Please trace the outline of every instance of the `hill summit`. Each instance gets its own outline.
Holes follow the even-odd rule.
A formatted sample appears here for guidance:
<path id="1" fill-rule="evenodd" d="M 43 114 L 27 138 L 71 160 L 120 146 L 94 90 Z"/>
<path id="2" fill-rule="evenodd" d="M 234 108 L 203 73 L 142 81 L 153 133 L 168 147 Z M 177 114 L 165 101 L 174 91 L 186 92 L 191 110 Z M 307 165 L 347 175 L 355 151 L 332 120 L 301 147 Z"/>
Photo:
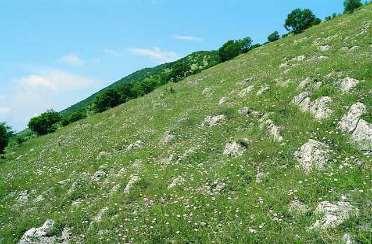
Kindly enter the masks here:
<path id="1" fill-rule="evenodd" d="M 372 116 L 372 5 L 367 5 L 351 15 L 344 15 L 311 28 L 301 34 L 291 36 L 255 49 L 230 61 L 215 66 L 174 84 L 167 84 L 144 96 L 56 131 L 52 134 L 33 139 L 7 152 L 7 159 L 0 164 L 0 242 L 9 243 L 55 242 L 102 243 L 180 242 L 192 243 L 227 242 L 257 243 L 371 242 L 372 195 L 371 188 Z"/>

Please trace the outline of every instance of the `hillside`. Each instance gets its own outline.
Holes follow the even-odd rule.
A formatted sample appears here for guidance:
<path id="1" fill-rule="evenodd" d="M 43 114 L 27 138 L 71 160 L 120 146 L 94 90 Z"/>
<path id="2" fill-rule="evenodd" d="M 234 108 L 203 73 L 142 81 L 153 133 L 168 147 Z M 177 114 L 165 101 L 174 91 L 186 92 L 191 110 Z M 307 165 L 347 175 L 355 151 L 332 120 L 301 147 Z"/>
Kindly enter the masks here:
<path id="1" fill-rule="evenodd" d="M 149 94 L 107 111 L 70 125 L 46 136 L 33 139 L 7 151 L 6 159 L 0 163 L 0 243 L 11 243 L 37 236 L 44 241 L 91 243 L 161 243 L 165 242 L 184 243 L 251 243 L 340 243 L 350 241 L 370 243 L 372 234 L 372 189 L 371 185 L 372 115 L 372 5 L 367 5 L 353 14 L 339 17 L 311 28 L 301 34 L 289 37 L 253 50 L 230 61 L 212 67 L 172 85 L 172 92 L 168 83 Z"/>
<path id="2" fill-rule="evenodd" d="M 133 83 L 147 79 L 154 79 L 159 80 L 159 83 L 164 83 L 168 82 L 167 75 L 178 65 L 184 64 L 188 66 L 189 70 L 195 73 L 213 66 L 217 64 L 219 61 L 218 53 L 215 51 L 198 51 L 200 52 L 195 52 L 185 57 L 173 62 L 159 65 L 152 68 L 145 68 L 135 72 L 115 82 L 94 94 L 79 102 L 62 111 L 62 114 L 67 115 L 79 110 L 86 109 L 94 102 L 95 98 L 106 91 L 110 89 L 116 89 L 121 87 L 125 84 L 129 83 Z"/>

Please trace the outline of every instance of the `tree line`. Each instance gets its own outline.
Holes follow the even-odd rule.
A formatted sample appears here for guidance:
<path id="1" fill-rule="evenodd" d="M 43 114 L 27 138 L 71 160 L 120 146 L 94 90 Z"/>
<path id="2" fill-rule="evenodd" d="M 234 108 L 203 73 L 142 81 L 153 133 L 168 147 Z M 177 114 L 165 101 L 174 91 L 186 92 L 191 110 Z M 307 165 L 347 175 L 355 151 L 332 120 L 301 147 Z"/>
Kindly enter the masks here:
<path id="1" fill-rule="evenodd" d="M 127 83 L 115 89 L 109 89 L 95 98 L 95 100 L 89 110 L 85 109 L 76 111 L 67 115 L 51 110 L 46 111 L 38 116 L 31 118 L 27 126 L 31 132 L 27 131 L 15 135 L 9 126 L 4 123 L 0 123 L 0 155 L 3 154 L 6 147 L 12 139 L 19 145 L 29 138 L 33 136 L 32 133 L 39 136 L 45 135 L 53 132 L 62 126 L 66 126 L 72 123 L 80 120 L 86 118 L 88 113 L 100 113 L 126 102 L 149 93 L 158 87 L 169 82 L 176 82 L 188 76 L 210 67 L 218 63 L 225 62 L 241 54 L 246 53 L 253 49 L 285 37 L 290 34 L 298 34 L 315 25 L 321 23 L 321 19 L 317 18 L 313 12 L 309 9 L 300 9 L 299 8 L 290 12 L 285 20 L 284 27 L 289 32 L 281 36 L 277 30 L 267 36 L 267 42 L 263 44 L 253 44 L 253 40 L 249 37 L 236 40 L 230 40 L 224 43 L 218 50 L 218 60 L 202 67 L 196 68 L 185 60 L 180 60 L 175 62 L 167 68 L 165 73 L 158 73 L 152 77 L 147 77 L 140 81 Z M 344 0 L 344 14 L 351 13 L 363 5 L 362 0 Z M 339 15 L 335 13 L 326 17 L 325 21 L 331 20 Z M 196 60 L 199 62 L 206 62 L 203 60 Z M 367 4 L 371 2 L 371 1 L 365 3 Z"/>

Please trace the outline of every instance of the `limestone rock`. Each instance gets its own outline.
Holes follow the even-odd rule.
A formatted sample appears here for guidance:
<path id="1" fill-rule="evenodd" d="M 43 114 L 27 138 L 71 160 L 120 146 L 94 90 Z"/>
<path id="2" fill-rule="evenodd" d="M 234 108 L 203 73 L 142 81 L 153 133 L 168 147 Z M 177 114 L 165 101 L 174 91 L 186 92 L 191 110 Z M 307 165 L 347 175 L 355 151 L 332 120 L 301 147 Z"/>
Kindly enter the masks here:
<path id="1" fill-rule="evenodd" d="M 101 170 L 97 170 L 99 171 L 96 171 L 92 177 L 92 181 L 98 182 L 99 181 L 106 177 L 106 175 L 107 175 L 105 171 Z"/>
<path id="2" fill-rule="evenodd" d="M 174 142 L 175 137 L 176 136 L 169 131 L 166 131 L 162 139 L 162 143 L 164 144 L 168 144 L 172 142 L 173 140 Z"/>
<path id="3" fill-rule="evenodd" d="M 309 210 L 307 206 L 305 204 L 298 200 L 293 200 L 289 205 L 289 210 L 291 214 L 296 215 L 302 215 L 306 214 Z"/>
<path id="4" fill-rule="evenodd" d="M 215 126 L 221 123 L 225 120 L 225 115 L 218 115 L 214 116 L 209 116 L 204 120 L 202 125 L 205 126 L 210 127 Z"/>
<path id="5" fill-rule="evenodd" d="M 252 85 L 250 86 L 249 86 L 240 91 L 239 96 L 242 98 L 248 95 L 254 88 L 254 86 Z"/>
<path id="6" fill-rule="evenodd" d="M 23 235 L 19 242 L 19 244 L 37 244 L 44 243 L 42 244 L 62 243 L 68 243 L 71 233 L 70 235 L 70 230 L 66 227 L 62 232 L 62 233 L 61 237 L 53 236 L 51 235 L 53 231 L 54 225 L 55 224 L 53 220 L 49 219 L 45 221 L 45 223 L 40 227 L 36 228 L 32 228 L 26 231 Z"/>
<path id="7" fill-rule="evenodd" d="M 367 110 L 366 106 L 362 103 L 357 103 L 353 105 L 352 105 L 349 110 L 347 114 L 344 115 L 338 125 L 339 125 L 339 127 L 343 132 L 352 133 L 356 128 L 359 122 L 360 118 L 363 114 L 367 112 Z"/>
<path id="8" fill-rule="evenodd" d="M 329 107 L 332 102 L 332 99 L 329 97 L 320 97 L 311 103 L 309 112 L 312 113 L 315 118 L 319 120 L 328 118 L 331 115 L 332 111 Z"/>
<path id="9" fill-rule="evenodd" d="M 185 181 L 185 179 L 181 176 L 177 176 L 179 177 L 174 178 L 170 184 L 168 185 L 168 189 L 171 189 L 183 184 Z"/>
<path id="10" fill-rule="evenodd" d="M 130 179 L 126 186 L 124 190 L 125 191 L 123 192 L 128 194 L 133 187 L 140 179 L 141 178 L 137 175 L 131 175 Z"/>
<path id="11" fill-rule="evenodd" d="M 328 145 L 318 141 L 310 139 L 308 142 L 301 146 L 301 148 L 297 151 L 294 153 L 296 159 L 300 164 L 300 165 L 306 173 L 310 173 L 312 169 L 323 169 L 329 158 L 330 149 L 329 149 Z"/>
<path id="12" fill-rule="evenodd" d="M 144 144 L 141 140 L 137 140 L 137 141 L 129 145 L 128 146 L 126 149 L 126 151 L 129 151 L 142 148 L 144 145 Z"/>
<path id="13" fill-rule="evenodd" d="M 235 141 L 229 142 L 225 145 L 225 148 L 223 154 L 229 156 L 234 157 L 241 156 L 247 148 L 248 144 L 249 143 L 245 140 L 243 140 L 240 142 Z"/>
<path id="14" fill-rule="evenodd" d="M 312 228 L 317 229 L 324 230 L 332 228 L 335 228 L 350 218 L 358 213 L 358 210 L 352 206 L 349 202 L 345 202 L 341 201 L 342 202 L 331 203 L 327 201 L 322 201 L 324 202 L 319 203 L 315 211 L 315 214 L 321 216 L 322 218 L 316 221 L 312 227 Z"/>
<path id="15" fill-rule="evenodd" d="M 353 78 L 347 77 L 339 81 L 339 85 L 340 89 L 344 92 L 348 92 L 358 85 L 359 81 Z"/>

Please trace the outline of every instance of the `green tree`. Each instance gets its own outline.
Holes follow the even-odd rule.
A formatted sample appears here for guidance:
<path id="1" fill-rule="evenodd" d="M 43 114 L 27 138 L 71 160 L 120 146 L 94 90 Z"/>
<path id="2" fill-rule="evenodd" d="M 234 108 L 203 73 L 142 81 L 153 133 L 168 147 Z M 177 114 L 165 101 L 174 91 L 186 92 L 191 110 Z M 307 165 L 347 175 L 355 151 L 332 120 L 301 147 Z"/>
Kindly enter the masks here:
<path id="1" fill-rule="evenodd" d="M 280 36 L 278 31 L 276 31 L 272 33 L 268 36 L 268 41 L 271 42 L 272 42 L 276 41 L 280 39 Z"/>
<path id="2" fill-rule="evenodd" d="M 355 10 L 359 8 L 363 5 L 361 1 L 362 0 L 345 0 L 344 3 L 344 13 L 351 13 Z"/>
<path id="3" fill-rule="evenodd" d="M 121 99 L 120 95 L 117 91 L 113 89 L 109 89 L 101 95 L 96 98 L 93 105 L 94 109 L 95 112 L 100 113 L 108 109 L 116 106 L 120 104 L 121 103 Z"/>
<path id="4" fill-rule="evenodd" d="M 223 44 L 223 45 L 218 51 L 221 62 L 223 62 L 231 59 L 239 55 L 239 54 L 248 52 L 251 48 L 252 43 L 252 39 L 250 37 L 246 37 L 246 38 L 238 40 L 230 40 Z"/>
<path id="5" fill-rule="evenodd" d="M 287 30 L 295 33 L 296 34 L 300 33 L 306 29 L 312 26 L 320 23 L 321 21 L 320 19 L 316 17 L 310 9 L 294 9 L 288 16 L 285 22 L 284 26 Z"/>
<path id="6" fill-rule="evenodd" d="M 67 116 L 64 117 L 61 122 L 63 126 L 65 126 L 71 123 L 78 121 L 87 117 L 87 115 L 85 110 L 79 110 L 81 111 L 76 111 Z"/>
<path id="7" fill-rule="evenodd" d="M 4 154 L 4 151 L 9 142 L 10 137 L 13 135 L 11 128 L 4 123 L 0 123 L 0 154 Z"/>
<path id="8" fill-rule="evenodd" d="M 57 124 L 62 120 L 62 116 L 57 112 L 53 110 L 48 110 L 48 111 L 36 117 L 33 117 L 28 124 L 28 127 L 34 132 L 38 135 L 44 135 L 53 132 L 57 129 Z"/>

